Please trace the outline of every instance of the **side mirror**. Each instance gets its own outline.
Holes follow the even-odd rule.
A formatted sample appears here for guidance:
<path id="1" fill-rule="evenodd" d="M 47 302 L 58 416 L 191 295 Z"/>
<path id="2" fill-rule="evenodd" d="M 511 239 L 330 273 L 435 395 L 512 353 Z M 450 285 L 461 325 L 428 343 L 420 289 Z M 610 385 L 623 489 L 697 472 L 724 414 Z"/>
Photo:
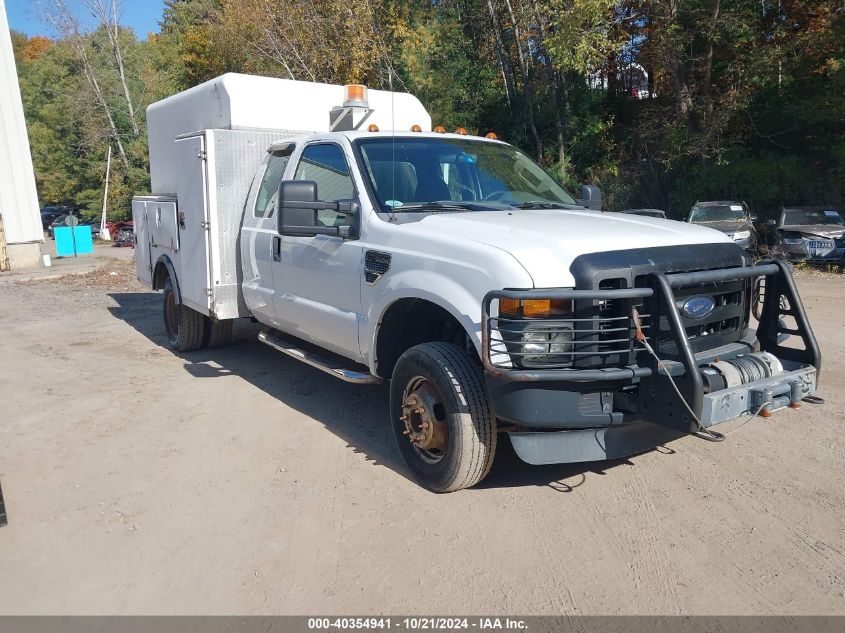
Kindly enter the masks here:
<path id="1" fill-rule="evenodd" d="M 580 185 L 580 196 L 577 201 L 581 205 L 592 210 L 601 211 L 602 207 L 602 194 L 598 187 L 591 185 Z"/>
<path id="2" fill-rule="evenodd" d="M 766 221 L 766 226 L 769 227 L 773 228 L 777 226 L 777 221 L 773 219 L 770 219 Z"/>
<path id="3" fill-rule="evenodd" d="M 313 237 L 317 235 L 331 235 L 346 238 L 355 237 L 355 228 L 350 224 L 343 224 L 339 226 L 323 226 L 318 221 L 318 212 L 328 210 L 344 215 L 349 222 L 358 216 L 359 210 L 358 203 L 344 201 L 332 202 L 319 200 L 316 181 L 282 181 L 279 186 L 277 201 L 277 219 L 278 233 L 287 236 Z"/>

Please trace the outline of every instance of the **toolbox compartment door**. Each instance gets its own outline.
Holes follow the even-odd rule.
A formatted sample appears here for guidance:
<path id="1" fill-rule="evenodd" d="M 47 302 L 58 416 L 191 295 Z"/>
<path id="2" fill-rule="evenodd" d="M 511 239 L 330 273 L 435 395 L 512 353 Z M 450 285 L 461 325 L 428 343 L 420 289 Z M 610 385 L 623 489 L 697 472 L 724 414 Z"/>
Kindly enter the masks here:
<path id="1" fill-rule="evenodd" d="M 210 313 L 212 291 L 209 230 L 210 223 L 208 197 L 208 165 L 205 133 L 201 133 L 175 139 L 173 148 L 175 163 L 185 170 L 178 182 L 176 194 L 177 204 L 170 208 L 162 209 L 161 239 L 166 235 L 165 231 L 172 231 L 172 238 L 170 242 L 177 271 L 182 303 L 205 315 Z M 152 225 L 149 204 L 148 206 L 148 224 Z M 160 216 L 155 215 L 156 222 Z"/>
<path id="2" fill-rule="evenodd" d="M 155 201 L 148 201 L 146 205 L 146 222 L 151 246 L 162 248 L 174 252 L 178 252 L 180 247 L 179 236 L 179 228 L 177 218 L 177 205 L 175 201 L 159 200 Z"/>
<path id="3" fill-rule="evenodd" d="M 146 199 L 142 198 L 133 198 L 132 205 L 133 230 L 135 237 L 135 250 L 136 274 L 137 278 L 142 282 L 151 286 L 152 284 L 152 264 L 150 255 L 149 240 L 146 219 Z"/>

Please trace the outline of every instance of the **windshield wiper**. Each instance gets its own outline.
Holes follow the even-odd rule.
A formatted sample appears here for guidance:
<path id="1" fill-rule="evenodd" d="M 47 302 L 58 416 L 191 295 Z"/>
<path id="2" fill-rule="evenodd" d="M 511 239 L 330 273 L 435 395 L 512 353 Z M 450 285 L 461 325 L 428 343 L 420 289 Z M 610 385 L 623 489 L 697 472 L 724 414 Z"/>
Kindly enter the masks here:
<path id="1" fill-rule="evenodd" d="M 579 210 L 584 208 L 579 205 L 575 205 L 566 203 L 536 200 L 537 201 L 529 201 L 517 204 L 510 205 L 515 208 L 528 210 L 531 209 L 564 209 Z"/>
<path id="2" fill-rule="evenodd" d="M 391 212 L 424 211 L 468 211 L 491 210 L 495 208 L 488 205 L 480 205 L 474 202 L 446 201 L 434 201 L 424 203 L 405 205 L 393 208 Z"/>

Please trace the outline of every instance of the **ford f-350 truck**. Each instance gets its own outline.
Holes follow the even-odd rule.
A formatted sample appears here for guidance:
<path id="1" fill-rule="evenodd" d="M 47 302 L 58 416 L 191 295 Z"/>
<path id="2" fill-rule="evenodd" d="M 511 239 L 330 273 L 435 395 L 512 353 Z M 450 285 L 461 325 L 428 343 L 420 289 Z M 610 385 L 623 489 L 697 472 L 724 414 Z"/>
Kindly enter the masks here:
<path id="1" fill-rule="evenodd" d="M 711 440 L 724 437 L 711 427 L 743 415 L 769 415 L 780 407 L 796 407 L 815 392 L 822 359 L 788 267 L 779 259 L 753 265 L 748 255 L 723 233 L 703 227 L 647 217 L 601 212 L 600 192 L 586 185 L 577 200 L 522 152 L 489 134 L 483 138 L 431 128 L 431 118 L 417 99 L 406 94 L 233 74 L 228 74 L 152 105 L 147 109 L 152 194 L 133 198 L 138 279 L 163 292 L 164 322 L 171 347 L 181 352 L 228 343 L 234 319 L 248 317 L 264 325 L 260 341 L 342 380 L 362 384 L 390 381 L 390 424 L 408 469 L 421 485 L 441 493 L 475 485 L 489 472 L 500 433 L 507 433 L 519 458 L 535 465 L 627 457 L 692 432 Z M 749 313 L 754 283 L 765 289 L 761 318 L 755 332 Z"/>

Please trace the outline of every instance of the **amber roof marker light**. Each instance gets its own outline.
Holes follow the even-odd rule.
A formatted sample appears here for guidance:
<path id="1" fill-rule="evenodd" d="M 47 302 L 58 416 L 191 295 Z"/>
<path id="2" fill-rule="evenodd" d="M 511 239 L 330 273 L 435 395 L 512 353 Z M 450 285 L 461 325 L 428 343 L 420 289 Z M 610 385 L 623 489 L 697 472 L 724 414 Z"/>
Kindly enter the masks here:
<path id="1" fill-rule="evenodd" d="M 433 131 L 436 133 L 445 133 L 446 131 L 444 127 L 440 125 L 439 125 L 435 127 Z"/>
<path id="2" fill-rule="evenodd" d="M 463 135 L 467 135 L 468 133 L 466 129 L 462 127 L 458 127 L 455 131 L 455 134 Z"/>
<path id="3" fill-rule="evenodd" d="M 498 139 L 498 137 L 495 133 L 491 131 L 486 134 L 485 137 L 489 139 L 496 140 Z"/>
<path id="4" fill-rule="evenodd" d="M 379 127 L 374 123 L 373 123 L 369 125 L 367 129 L 370 132 L 379 132 Z"/>
<path id="5" fill-rule="evenodd" d="M 410 127 L 411 132 L 422 132 L 422 129 L 420 125 L 415 124 Z"/>

